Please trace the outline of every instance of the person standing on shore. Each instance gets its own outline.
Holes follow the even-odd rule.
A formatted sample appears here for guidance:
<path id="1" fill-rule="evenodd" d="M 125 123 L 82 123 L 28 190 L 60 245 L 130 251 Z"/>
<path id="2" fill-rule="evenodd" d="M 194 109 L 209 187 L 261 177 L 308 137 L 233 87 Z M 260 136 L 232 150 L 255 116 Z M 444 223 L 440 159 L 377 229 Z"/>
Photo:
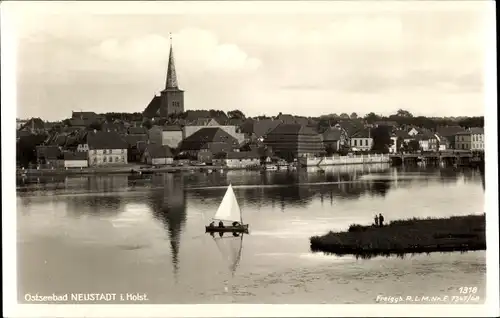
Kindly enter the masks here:
<path id="1" fill-rule="evenodd" d="M 378 228 L 379 224 L 379 216 L 376 214 L 374 218 L 375 222 L 375 226 L 377 226 Z"/>
<path id="2" fill-rule="evenodd" d="M 380 212 L 379 217 L 379 226 L 381 227 L 383 226 L 384 218 L 382 214 Z"/>

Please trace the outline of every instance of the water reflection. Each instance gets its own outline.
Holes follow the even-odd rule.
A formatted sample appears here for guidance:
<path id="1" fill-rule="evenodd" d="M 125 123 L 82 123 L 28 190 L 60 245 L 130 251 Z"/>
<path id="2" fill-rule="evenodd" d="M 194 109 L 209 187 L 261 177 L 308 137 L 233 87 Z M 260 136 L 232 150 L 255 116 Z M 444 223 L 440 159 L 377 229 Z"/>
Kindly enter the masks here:
<path id="1" fill-rule="evenodd" d="M 95 195 L 69 196 L 65 198 L 68 208 L 68 216 L 79 217 L 86 215 L 97 217 L 104 217 L 115 216 L 123 212 L 124 206 L 123 200 L 121 196 L 112 194 L 113 195 Z"/>
<path id="2" fill-rule="evenodd" d="M 181 234 L 187 218 L 186 211 L 186 197 L 184 189 L 184 179 L 182 175 L 178 174 L 165 174 L 161 175 L 154 175 L 151 181 L 153 186 L 150 194 L 148 204 L 150 205 L 154 218 L 160 221 L 168 234 L 171 249 L 172 263 L 174 270 L 174 276 L 176 280 L 178 276 L 179 262 L 179 254 Z"/>
<path id="3" fill-rule="evenodd" d="M 240 261 L 243 247 L 243 240 L 244 234 L 233 233 L 225 236 L 223 232 L 219 232 L 217 237 L 213 232 L 211 234 L 219 250 L 231 273 L 233 278 Z"/>
<path id="4" fill-rule="evenodd" d="M 458 279 L 470 286 L 483 286 L 484 254 L 469 253 L 465 256 L 420 256 L 410 261 L 393 258 L 364 262 L 346 258 L 325 257 L 310 252 L 309 236 L 347 228 L 352 223 L 372 222 L 373 212 L 382 211 L 388 220 L 415 217 L 462 215 L 482 211 L 484 199 L 479 179 L 485 177 L 477 172 L 451 168 L 368 166 L 359 165 L 304 169 L 261 173 L 257 171 L 199 172 L 141 176 L 73 176 L 62 179 L 46 179 L 37 183 L 18 183 L 18 225 L 19 240 L 21 293 L 39 291 L 49 294 L 56 290 L 72 292 L 76 289 L 88 292 L 115 290 L 129 292 L 131 288 L 148 293 L 153 303 L 247 302 L 316 303 L 320 301 L 339 303 L 392 289 L 407 293 L 427 291 L 430 281 L 434 290 L 450 287 Z M 231 233 L 208 235 L 204 233 L 206 218 L 215 212 L 230 182 L 233 186 L 246 220 L 250 225 L 250 235 L 236 236 Z M 225 282 L 233 287 L 229 293 L 223 289 Z M 423 282 L 421 273 L 424 269 L 429 279 Z M 374 284 L 380 277 L 384 277 L 383 284 Z M 332 299 L 332 290 L 341 291 Z M 374 299 L 363 298 L 359 301 L 370 302 Z M 203 271 L 197 269 L 203 260 Z"/>

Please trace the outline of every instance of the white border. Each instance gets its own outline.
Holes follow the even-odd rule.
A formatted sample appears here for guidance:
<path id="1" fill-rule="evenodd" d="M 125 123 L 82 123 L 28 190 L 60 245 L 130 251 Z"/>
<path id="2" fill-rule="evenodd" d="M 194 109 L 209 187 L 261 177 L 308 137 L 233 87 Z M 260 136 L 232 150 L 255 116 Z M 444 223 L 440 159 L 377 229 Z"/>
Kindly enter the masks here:
<path id="1" fill-rule="evenodd" d="M 5 317 L 52 317 L 57 316 L 72 317 L 93 316 L 120 317 L 200 317 L 207 316 L 228 317 L 247 316 L 263 317 L 282 316 L 299 317 L 314 316 L 318 317 L 345 316 L 374 316 L 380 313 L 387 317 L 398 316 L 451 316 L 462 317 L 485 316 L 499 316 L 498 297 L 499 293 L 498 280 L 498 216 L 497 143 L 496 62 L 495 3 L 491 0 L 489 9 L 490 17 L 486 22 L 489 26 L 491 33 L 486 40 L 490 47 L 487 53 L 485 81 L 486 107 L 485 116 L 486 146 L 485 207 L 487 215 L 487 299 L 485 305 L 284 305 L 223 305 L 173 305 L 17 305 L 16 300 L 16 254 L 15 179 L 15 151 L 8 151 L 15 148 L 14 125 L 16 102 L 16 49 L 14 19 L 22 11 L 23 13 L 47 11 L 60 13 L 81 12 L 96 12 L 96 3 L 76 2 L 59 3 L 57 9 L 42 2 L 22 2 L 2 3 L 1 20 L 1 68 L 2 88 L 1 92 L 2 148 L 2 201 L 5 206 L 2 210 L 3 256 L 3 300 Z M 167 10 L 164 4 L 156 2 L 144 2 L 139 8 L 130 2 L 99 2 L 98 6 L 100 13 L 115 14 L 129 14 L 133 12 L 137 14 L 193 13 L 210 14 L 245 13 L 327 13 L 339 10 L 325 2 L 228 2 L 218 3 L 202 1 L 170 3 Z M 426 1 L 423 3 L 413 2 L 387 2 L 388 10 L 396 7 L 414 10 L 420 5 L 433 6 L 438 10 L 442 3 Z M 350 11 L 367 11 L 374 3 L 366 2 L 353 2 L 348 5 Z M 456 7 L 471 5 L 466 1 L 458 1 L 452 4 Z M 4 14 L 8 7 L 10 15 Z"/>

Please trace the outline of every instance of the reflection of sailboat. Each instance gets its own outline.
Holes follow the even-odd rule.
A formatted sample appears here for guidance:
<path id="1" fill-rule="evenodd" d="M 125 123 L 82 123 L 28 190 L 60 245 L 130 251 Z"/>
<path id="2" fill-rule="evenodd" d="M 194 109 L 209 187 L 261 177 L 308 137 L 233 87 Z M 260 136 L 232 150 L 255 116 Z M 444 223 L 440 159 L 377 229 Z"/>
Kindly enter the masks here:
<path id="1" fill-rule="evenodd" d="M 241 210 L 238 203 L 231 184 L 230 184 L 216 213 L 213 219 L 214 220 L 210 225 L 206 226 L 206 232 L 231 232 L 235 233 L 242 232 L 248 233 L 248 224 L 243 224 L 242 215 Z M 219 221 L 219 224 L 226 222 L 231 222 L 231 225 L 222 227 L 215 225 L 215 221 Z"/>
<path id="2" fill-rule="evenodd" d="M 233 277 L 241 259 L 242 250 L 243 242 L 243 234 L 240 235 L 234 232 L 233 235 L 224 237 L 225 236 L 215 237 L 214 235 L 214 240 L 222 256 L 227 263 L 228 267 Z"/>

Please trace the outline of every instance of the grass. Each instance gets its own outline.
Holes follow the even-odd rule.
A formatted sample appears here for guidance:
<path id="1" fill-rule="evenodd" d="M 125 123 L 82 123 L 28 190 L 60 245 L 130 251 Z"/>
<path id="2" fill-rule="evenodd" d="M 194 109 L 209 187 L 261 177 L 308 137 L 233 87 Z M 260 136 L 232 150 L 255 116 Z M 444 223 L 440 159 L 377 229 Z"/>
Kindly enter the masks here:
<path id="1" fill-rule="evenodd" d="M 382 227 L 377 227 L 373 225 L 367 225 L 351 224 L 347 232 L 338 233 L 330 232 L 322 236 L 314 236 L 310 238 L 311 250 L 343 255 L 351 254 L 365 258 L 381 255 L 403 255 L 409 253 L 422 253 L 456 251 L 486 250 L 485 223 L 485 214 L 479 215 L 456 216 L 449 218 L 435 218 L 395 220 Z"/>

